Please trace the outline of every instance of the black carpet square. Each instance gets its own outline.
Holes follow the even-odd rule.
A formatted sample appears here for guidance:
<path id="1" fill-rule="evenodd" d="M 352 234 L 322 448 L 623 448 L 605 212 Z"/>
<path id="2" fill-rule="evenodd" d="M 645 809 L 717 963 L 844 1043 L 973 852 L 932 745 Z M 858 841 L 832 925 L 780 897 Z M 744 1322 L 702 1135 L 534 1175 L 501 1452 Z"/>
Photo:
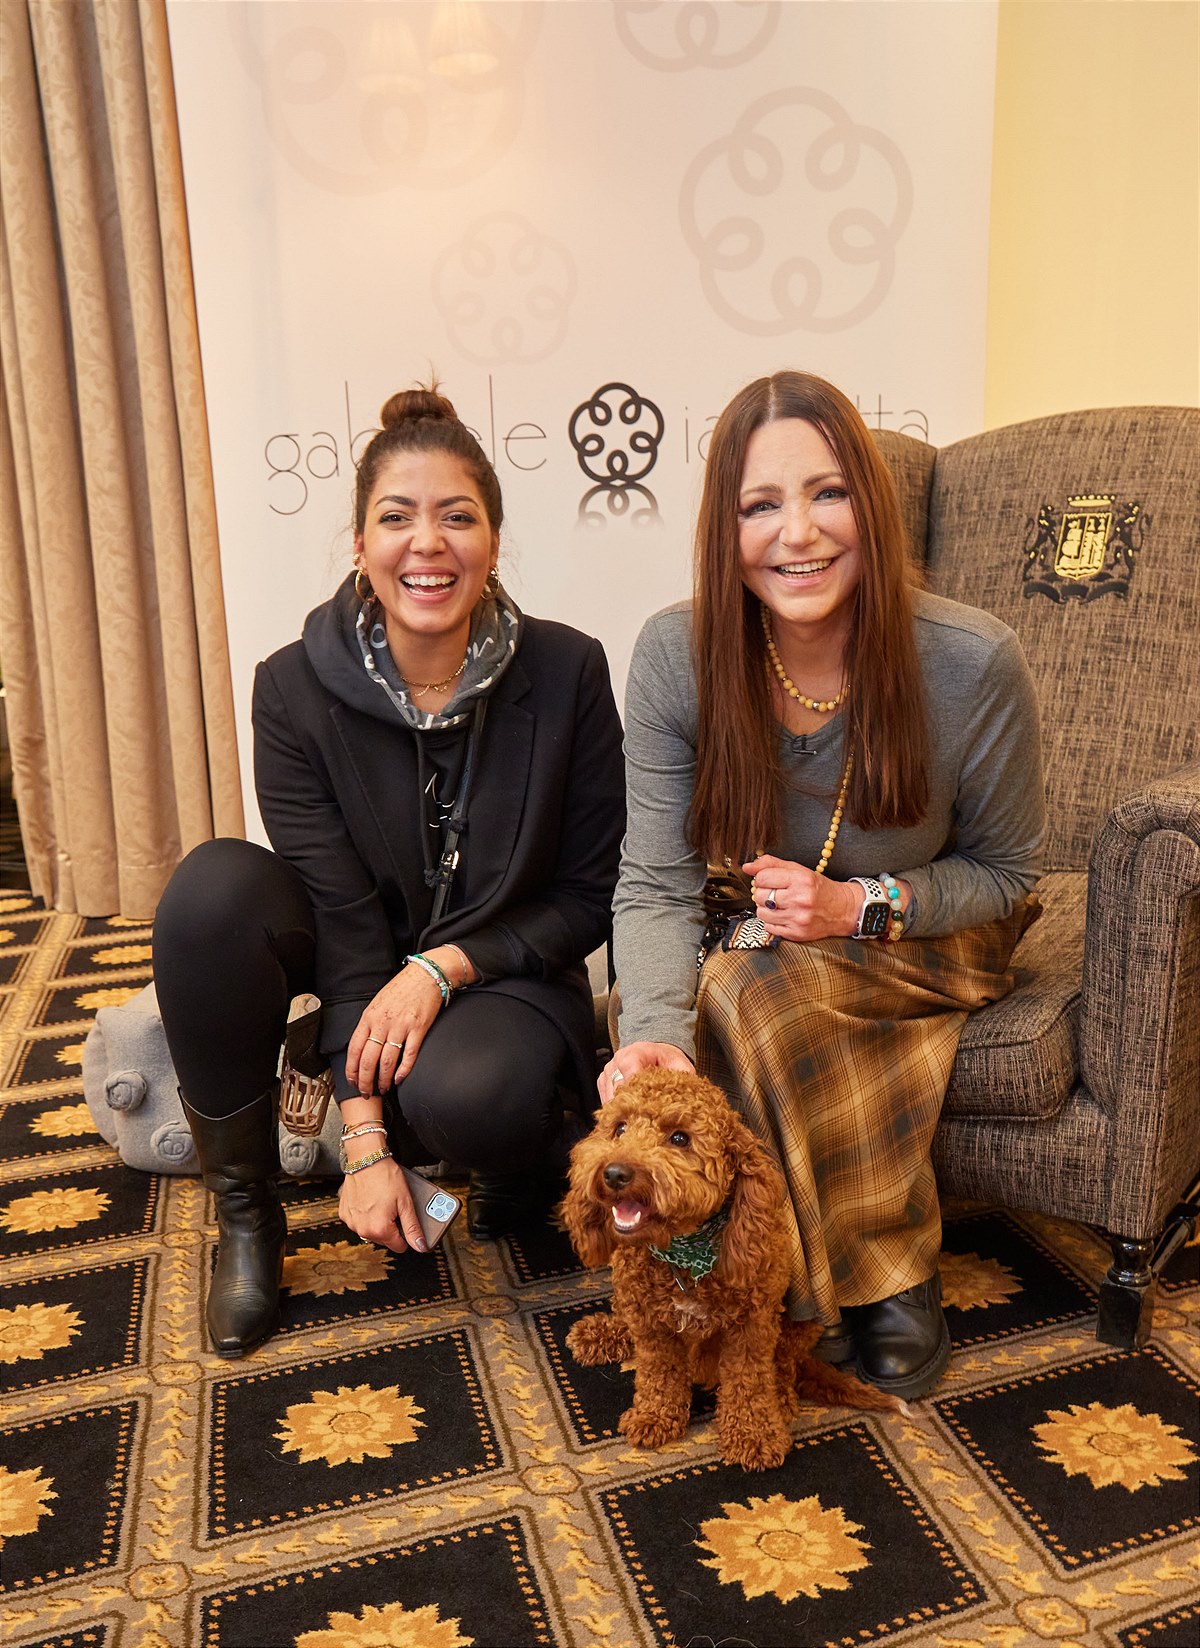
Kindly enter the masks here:
<path id="1" fill-rule="evenodd" d="M 152 955 L 150 932 L 131 937 L 123 934 L 107 934 L 75 942 L 65 948 L 51 976 L 59 981 L 120 969 L 141 969 L 148 981 Z"/>
<path id="2" fill-rule="evenodd" d="M 159 1204 L 159 1178 L 114 1164 L 54 1172 L 44 1171 L 29 1180 L 13 1180 L 0 1187 L 0 1257 L 5 1258 L 70 1246 L 79 1246 L 149 1232 L 154 1226 Z"/>
<path id="3" fill-rule="evenodd" d="M 387 1645 L 391 1648 L 451 1648 L 460 1643 L 525 1648 L 552 1643 L 546 1609 L 530 1563 L 524 1530 L 516 1518 L 504 1518 L 394 1549 L 212 1595 L 205 1600 L 202 1616 L 202 1648 L 284 1648 L 305 1632 L 337 1632 L 337 1642 Z"/>
<path id="4" fill-rule="evenodd" d="M 5 1543 L 2 1591 L 15 1591 L 114 1565 L 118 1558 L 122 1515 L 127 1492 L 131 1453 L 137 1424 L 138 1404 L 132 1403 L 92 1408 L 10 1429 L 0 1441 L 0 1462 L 9 1474 L 5 1484 L 5 1522 L 12 1535 Z"/>
<path id="5" fill-rule="evenodd" d="M 15 983 L 33 951 L 24 951 L 17 950 L 0 952 L 0 986 Z"/>
<path id="6" fill-rule="evenodd" d="M 216 1382 L 212 1396 L 209 1536 L 213 1538 L 423 1488 L 437 1482 L 465 1479 L 496 1468 L 502 1463 L 497 1437 L 487 1410 L 469 1334 L 461 1329 L 299 1367 Z"/>
<path id="7" fill-rule="evenodd" d="M 1193 1648 L 1200 1639 L 1200 1602 L 1184 1602 L 1151 1618 L 1116 1632 L 1116 1640 L 1126 1648 Z"/>
<path id="8" fill-rule="evenodd" d="M 49 987 L 28 1020 L 29 1026 L 35 1028 L 88 1022 L 100 1008 L 122 1005 L 138 994 L 150 979 L 150 969 L 144 968 L 119 982 L 79 981 Z"/>
<path id="9" fill-rule="evenodd" d="M 510 1273 L 518 1284 L 526 1285 L 576 1273 L 583 1269 L 565 1232 L 555 1225 L 553 1212 L 548 1212 L 545 1221 L 530 1226 L 507 1239 Z"/>
<path id="10" fill-rule="evenodd" d="M 84 1043 L 88 1026 L 83 1026 L 67 1034 L 23 1038 L 18 1044 L 13 1067 L 4 1085 L 17 1089 L 70 1078 L 79 1079 L 82 1071 Z"/>
<path id="11" fill-rule="evenodd" d="M 398 1255 L 373 1244 L 361 1241 L 338 1220 L 289 1233 L 283 1280 L 282 1331 L 294 1332 L 342 1321 L 453 1299 L 456 1295 L 448 1260 L 441 1243 L 428 1254 L 405 1253 Z"/>
<path id="12" fill-rule="evenodd" d="M 1097 1299 L 1065 1265 L 1006 1214 L 991 1212 L 949 1221 L 944 1225 L 941 1264 L 944 1309 L 953 1346 L 961 1349 L 1094 1314 Z"/>
<path id="13" fill-rule="evenodd" d="M 685 1468 L 600 1493 L 599 1500 L 662 1645 L 701 1640 L 782 1644 L 857 1643 L 870 1641 L 914 1624 L 947 1619 L 985 1600 L 986 1593 L 893 1470 L 866 1424 L 858 1423 L 798 1443 L 780 1469 L 758 1475 L 718 1463 Z"/>
<path id="14" fill-rule="evenodd" d="M 0 1306 L 0 1379 L 9 1393 L 54 1382 L 128 1368 L 137 1363 L 150 1260 L 143 1258 L 5 1285 Z"/>
<path id="15" fill-rule="evenodd" d="M 1007 1495 L 1035 1533 L 1069 1568 L 1101 1561 L 1113 1553 L 1173 1536 L 1197 1523 L 1199 1455 L 1186 1438 L 1194 1432 L 1199 1390 L 1151 1347 L 1140 1353 L 1106 1353 L 1070 1367 L 1042 1372 L 983 1391 L 932 1404 Z"/>
<path id="16" fill-rule="evenodd" d="M 0 1107 L 0 1159 L 5 1161 L 39 1157 L 58 1152 L 101 1144 L 103 1140 L 87 1107 L 81 1090 L 76 1089 L 40 1101 L 12 1100 Z"/>

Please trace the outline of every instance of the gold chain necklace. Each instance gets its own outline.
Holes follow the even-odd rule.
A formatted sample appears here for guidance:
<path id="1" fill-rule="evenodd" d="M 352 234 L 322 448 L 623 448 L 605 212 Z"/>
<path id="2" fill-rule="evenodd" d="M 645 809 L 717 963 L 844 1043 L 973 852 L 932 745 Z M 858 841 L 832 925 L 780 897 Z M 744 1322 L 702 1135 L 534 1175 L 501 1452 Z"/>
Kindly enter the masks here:
<path id="1" fill-rule="evenodd" d="M 765 604 L 760 604 L 760 613 L 769 659 L 775 674 L 786 692 L 808 709 L 820 713 L 836 710 L 843 703 L 847 688 L 843 685 L 836 696 L 829 700 L 817 700 L 801 692 L 790 679 L 785 672 L 772 634 L 768 610 Z"/>
<path id="2" fill-rule="evenodd" d="M 464 652 L 464 657 L 455 671 L 448 677 L 441 681 L 421 683 L 414 683 L 405 678 L 405 682 L 411 698 L 415 700 L 429 692 L 446 690 L 463 672 L 467 661 L 467 656 Z"/>

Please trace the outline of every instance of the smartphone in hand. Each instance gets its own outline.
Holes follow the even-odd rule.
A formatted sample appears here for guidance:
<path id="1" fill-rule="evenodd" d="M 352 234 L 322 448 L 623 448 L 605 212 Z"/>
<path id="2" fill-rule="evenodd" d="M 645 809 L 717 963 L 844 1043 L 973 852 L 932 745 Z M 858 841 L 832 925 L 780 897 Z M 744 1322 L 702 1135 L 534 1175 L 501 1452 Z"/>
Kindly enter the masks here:
<path id="1" fill-rule="evenodd" d="M 463 1206 L 460 1198 L 434 1184 L 410 1168 L 402 1167 L 428 1249 L 432 1249 L 440 1240 Z"/>

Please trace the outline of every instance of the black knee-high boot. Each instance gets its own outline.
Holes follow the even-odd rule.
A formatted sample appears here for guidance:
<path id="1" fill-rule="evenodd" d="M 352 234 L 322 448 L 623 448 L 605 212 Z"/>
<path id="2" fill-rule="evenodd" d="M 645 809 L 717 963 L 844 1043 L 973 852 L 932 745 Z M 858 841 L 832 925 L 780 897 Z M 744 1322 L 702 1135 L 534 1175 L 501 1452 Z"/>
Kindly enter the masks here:
<path id="1" fill-rule="evenodd" d="M 287 1227 L 275 1177 L 279 1170 L 274 1088 L 229 1117 L 213 1118 L 200 1114 L 184 1100 L 183 1108 L 195 1142 L 205 1185 L 215 1196 L 219 1234 L 217 1262 L 208 1297 L 207 1324 L 213 1347 L 220 1357 L 237 1358 L 273 1334 L 279 1322 L 279 1292 Z"/>

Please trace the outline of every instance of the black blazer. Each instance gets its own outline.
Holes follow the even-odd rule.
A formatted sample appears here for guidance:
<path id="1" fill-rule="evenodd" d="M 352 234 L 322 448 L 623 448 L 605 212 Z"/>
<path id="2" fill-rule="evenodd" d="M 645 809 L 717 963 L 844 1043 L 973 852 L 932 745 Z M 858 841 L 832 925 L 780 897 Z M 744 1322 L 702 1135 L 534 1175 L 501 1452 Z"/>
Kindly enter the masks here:
<path id="1" fill-rule="evenodd" d="M 450 907 L 433 930 L 416 931 L 410 911 L 429 910 L 420 835 L 427 826 L 419 790 L 414 732 L 401 724 L 360 666 L 335 676 L 313 667 L 311 633 L 260 663 L 254 684 L 255 780 L 262 815 L 273 849 L 297 868 L 307 888 L 316 919 L 316 992 L 323 1002 L 322 1041 L 326 1053 L 344 1050 L 364 1008 L 412 950 L 446 941 L 461 941 L 485 978 L 478 988 L 525 1000 L 557 1024 L 572 1051 L 581 1097 L 594 1103 L 595 1059 L 592 1001 L 583 960 L 608 939 L 625 815 L 621 727 L 600 642 L 560 624 L 526 617 L 518 651 L 489 699 Z"/>

